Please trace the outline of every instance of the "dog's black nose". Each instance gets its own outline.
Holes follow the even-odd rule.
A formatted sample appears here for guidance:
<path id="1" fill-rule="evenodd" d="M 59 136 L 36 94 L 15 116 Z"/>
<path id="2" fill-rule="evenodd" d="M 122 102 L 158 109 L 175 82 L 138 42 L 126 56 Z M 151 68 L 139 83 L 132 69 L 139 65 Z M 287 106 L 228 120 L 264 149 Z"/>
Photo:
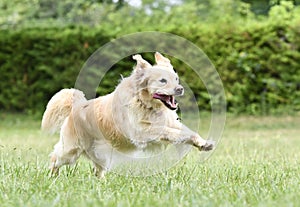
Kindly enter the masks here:
<path id="1" fill-rule="evenodd" d="M 184 89 L 182 86 L 177 86 L 175 89 L 176 96 L 177 95 L 183 95 Z"/>

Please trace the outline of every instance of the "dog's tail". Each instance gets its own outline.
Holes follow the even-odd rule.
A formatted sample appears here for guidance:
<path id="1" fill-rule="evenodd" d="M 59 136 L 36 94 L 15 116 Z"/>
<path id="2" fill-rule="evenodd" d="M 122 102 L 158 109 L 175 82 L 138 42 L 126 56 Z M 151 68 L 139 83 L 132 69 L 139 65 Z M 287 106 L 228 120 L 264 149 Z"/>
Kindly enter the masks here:
<path id="1" fill-rule="evenodd" d="M 62 90 L 58 92 L 52 97 L 48 103 L 45 111 L 43 115 L 41 127 L 43 131 L 46 131 L 52 134 L 60 130 L 61 127 L 64 121 L 69 115 L 71 112 L 73 104 L 80 101 L 86 101 L 86 99 L 84 93 L 76 89 L 62 89 Z"/>

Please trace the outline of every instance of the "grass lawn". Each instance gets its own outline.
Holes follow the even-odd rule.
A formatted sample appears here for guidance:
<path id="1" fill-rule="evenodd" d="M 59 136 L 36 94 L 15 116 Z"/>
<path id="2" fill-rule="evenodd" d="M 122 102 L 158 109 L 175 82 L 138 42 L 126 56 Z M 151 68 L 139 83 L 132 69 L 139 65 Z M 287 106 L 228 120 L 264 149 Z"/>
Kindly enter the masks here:
<path id="1" fill-rule="evenodd" d="M 55 178 L 49 178 L 48 165 L 49 154 L 58 138 L 46 136 L 39 131 L 40 121 L 22 115 L 0 114 L 0 206 L 128 206 L 250 206 L 299 206 L 300 202 L 300 116 L 260 117 L 238 117 L 228 116 L 223 137 L 212 156 L 206 162 L 199 162 L 199 152 L 192 150 L 178 165 L 166 172 L 148 177 L 125 177 L 112 173 L 108 173 L 105 179 L 99 180 L 91 173 L 92 164 L 82 157 L 74 167 L 63 167 L 60 176 Z"/>

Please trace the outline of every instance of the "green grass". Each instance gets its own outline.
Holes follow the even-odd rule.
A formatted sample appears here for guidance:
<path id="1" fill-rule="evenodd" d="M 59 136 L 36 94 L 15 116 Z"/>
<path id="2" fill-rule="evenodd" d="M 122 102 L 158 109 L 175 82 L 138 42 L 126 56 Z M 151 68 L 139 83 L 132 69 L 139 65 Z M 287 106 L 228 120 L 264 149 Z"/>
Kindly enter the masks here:
<path id="1" fill-rule="evenodd" d="M 92 165 L 88 160 L 81 158 L 76 166 L 63 168 L 59 177 L 50 179 L 48 169 L 48 156 L 58 138 L 43 135 L 39 130 L 40 121 L 23 115 L 3 114 L 0 117 L 0 206 L 130 206 L 297 206 L 300 202 L 299 193 L 300 179 L 300 126 L 300 117 L 292 116 L 270 117 L 228 117 L 223 137 L 213 155 L 205 162 L 199 161 L 199 153 L 195 149 L 183 160 L 177 166 L 166 172 L 148 177 L 125 177 L 109 172 L 104 180 L 97 179 L 91 172 Z"/>

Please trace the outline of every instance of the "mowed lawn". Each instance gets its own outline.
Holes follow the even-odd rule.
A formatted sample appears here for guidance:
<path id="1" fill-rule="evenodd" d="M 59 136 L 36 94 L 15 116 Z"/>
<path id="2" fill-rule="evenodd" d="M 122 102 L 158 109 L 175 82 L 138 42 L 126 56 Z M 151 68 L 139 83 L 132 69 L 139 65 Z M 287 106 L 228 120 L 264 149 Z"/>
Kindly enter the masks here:
<path id="1" fill-rule="evenodd" d="M 193 150 L 176 166 L 166 172 L 147 177 L 126 177 L 109 172 L 103 180 L 94 177 L 91 164 L 86 158 L 80 158 L 78 164 L 72 167 L 63 167 L 60 176 L 55 178 L 50 178 L 48 169 L 49 155 L 58 138 L 44 135 L 39 129 L 41 121 L 24 115 L 0 114 L 0 206 L 90 206 L 177 206 L 290 206 L 300 206 L 300 116 L 272 116 L 268 117 L 228 116 L 223 136 L 211 157 L 206 161 L 202 163 L 198 150 Z M 204 120 L 204 128 L 199 130 L 205 135 L 208 125 Z"/>

